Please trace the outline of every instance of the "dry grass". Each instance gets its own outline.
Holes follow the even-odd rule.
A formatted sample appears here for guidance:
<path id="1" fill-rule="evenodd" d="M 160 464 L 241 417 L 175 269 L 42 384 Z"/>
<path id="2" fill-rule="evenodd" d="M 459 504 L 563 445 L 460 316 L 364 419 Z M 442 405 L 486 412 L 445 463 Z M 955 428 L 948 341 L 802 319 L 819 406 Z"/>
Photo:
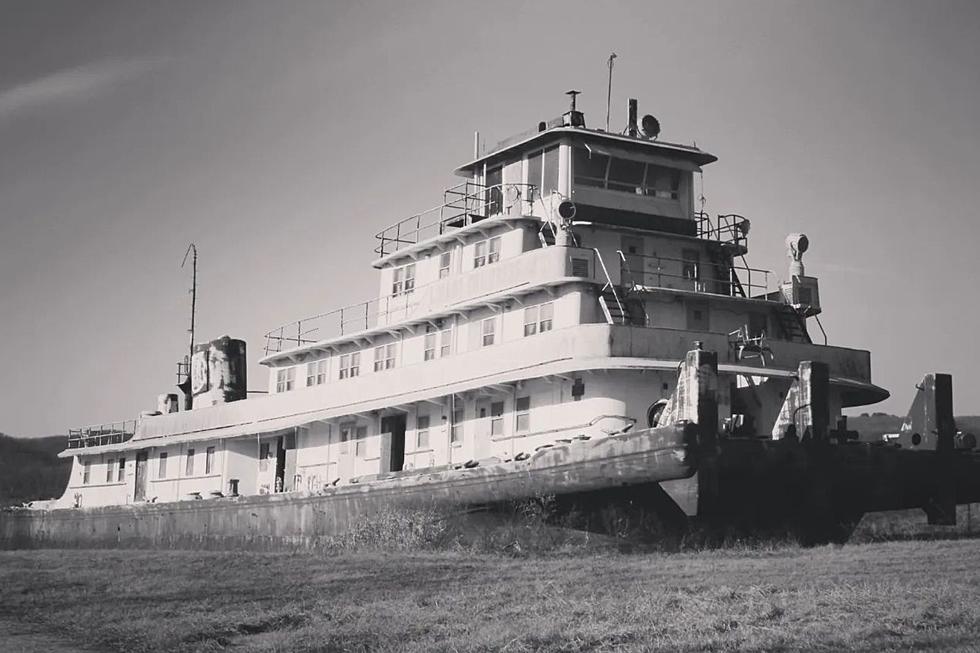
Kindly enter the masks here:
<path id="1" fill-rule="evenodd" d="M 973 609 L 980 599 L 976 540 L 871 544 L 840 547 L 721 550 L 678 554 L 568 554 L 519 558 L 455 552 L 411 553 L 244 553 L 116 551 L 28 551 L 0 553 L 0 618 L 31 620 L 77 641 L 117 651 L 298 651 L 612 651 L 973 650 L 980 639 L 980 619 Z"/>

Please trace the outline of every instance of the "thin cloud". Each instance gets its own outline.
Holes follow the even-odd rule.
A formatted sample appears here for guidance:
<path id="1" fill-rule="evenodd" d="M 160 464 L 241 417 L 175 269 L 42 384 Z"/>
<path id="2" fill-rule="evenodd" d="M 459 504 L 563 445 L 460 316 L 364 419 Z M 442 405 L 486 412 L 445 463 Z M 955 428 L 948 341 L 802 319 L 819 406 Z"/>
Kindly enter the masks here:
<path id="1" fill-rule="evenodd" d="M 158 67 L 163 63 L 163 59 L 143 59 L 141 60 L 108 60 L 56 72 L 22 84 L 0 91 L 0 120 L 12 118 L 39 108 L 84 100 L 105 92 L 122 83 L 140 76 Z"/>

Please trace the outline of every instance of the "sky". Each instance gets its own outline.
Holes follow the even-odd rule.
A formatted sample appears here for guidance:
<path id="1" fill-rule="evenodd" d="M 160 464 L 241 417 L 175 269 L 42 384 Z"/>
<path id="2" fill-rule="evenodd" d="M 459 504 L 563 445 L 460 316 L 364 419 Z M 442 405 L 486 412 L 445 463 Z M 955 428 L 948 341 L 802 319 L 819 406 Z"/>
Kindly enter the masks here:
<path id="1" fill-rule="evenodd" d="M 333 2 L 1 0 L 0 10 L 0 291 L 0 432 L 23 436 L 63 433 L 73 427 L 131 418 L 173 389 L 175 365 L 187 349 L 190 271 L 180 263 L 190 241 L 199 248 L 198 341 L 228 335 L 247 339 L 251 361 L 261 356 L 262 334 L 280 324 L 374 296 L 373 235 L 386 226 L 440 201 L 442 189 L 454 183 L 451 170 L 471 157 L 474 129 L 491 143 L 562 113 L 572 87 L 591 127 L 604 124 L 608 55 L 615 51 L 611 127 L 622 129 L 628 96 L 662 122 L 662 140 L 697 144 L 720 158 L 703 173 L 708 212 L 742 214 L 751 220 L 749 263 L 785 275 L 784 236 L 802 230 L 811 240 L 806 273 L 819 277 L 825 327 L 832 344 L 872 350 L 873 381 L 891 390 L 892 398 L 868 409 L 904 414 L 924 372 L 952 372 L 956 413 L 980 414 L 980 304 L 977 300 L 980 187 L 980 6 L 974 2 L 727 1 L 723 2 Z M 265 368 L 251 364 L 249 388 L 266 389 Z"/>

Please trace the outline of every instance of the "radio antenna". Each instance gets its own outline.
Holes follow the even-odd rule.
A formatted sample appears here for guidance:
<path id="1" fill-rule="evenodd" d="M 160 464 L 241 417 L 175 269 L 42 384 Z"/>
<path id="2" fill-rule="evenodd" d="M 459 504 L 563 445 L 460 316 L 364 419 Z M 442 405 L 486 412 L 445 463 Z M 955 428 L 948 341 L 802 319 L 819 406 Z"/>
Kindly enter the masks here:
<path id="1" fill-rule="evenodd" d="M 197 286 L 196 282 L 197 274 L 197 264 L 198 254 L 196 246 L 193 242 L 189 244 L 185 254 L 180 268 L 184 268 L 189 254 L 193 252 L 192 265 L 192 285 L 190 290 L 191 298 L 191 309 L 189 335 L 189 356 L 188 360 L 193 357 L 195 340 L 196 295 Z"/>
<path id="2" fill-rule="evenodd" d="M 608 59 L 608 81 L 607 102 L 606 125 L 606 131 L 608 132 L 610 128 L 610 117 L 611 95 L 612 77 L 613 73 L 614 59 L 617 58 L 616 53 L 612 52 Z"/>

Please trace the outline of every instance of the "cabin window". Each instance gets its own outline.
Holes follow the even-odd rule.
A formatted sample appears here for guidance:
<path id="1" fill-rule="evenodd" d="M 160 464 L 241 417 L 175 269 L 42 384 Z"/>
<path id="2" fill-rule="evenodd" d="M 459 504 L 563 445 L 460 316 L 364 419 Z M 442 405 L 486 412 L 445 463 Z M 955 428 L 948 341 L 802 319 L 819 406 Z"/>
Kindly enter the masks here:
<path id="1" fill-rule="evenodd" d="M 515 412 L 516 416 L 515 425 L 517 433 L 525 432 L 530 429 L 530 396 L 518 397 L 515 401 Z"/>
<path id="2" fill-rule="evenodd" d="M 195 450 L 191 448 L 186 451 L 185 470 L 185 477 L 193 476 L 194 472 L 194 466 Z"/>
<path id="3" fill-rule="evenodd" d="M 491 425 L 491 436 L 503 436 L 503 423 L 504 401 L 491 403 L 490 409 Z"/>
<path id="4" fill-rule="evenodd" d="M 574 178 L 575 185 L 589 186 L 630 193 L 675 200 L 679 199 L 681 172 L 680 170 L 634 160 L 610 157 L 601 153 L 595 148 L 590 152 L 588 148 L 576 147 L 573 152 Z"/>
<path id="5" fill-rule="evenodd" d="M 548 302 L 536 306 L 526 307 L 524 311 L 524 335 L 528 336 L 552 330 L 553 320 L 553 302 Z"/>
<path id="6" fill-rule="evenodd" d="M 448 277 L 450 273 L 451 259 L 452 251 L 447 251 L 440 254 L 439 259 L 439 269 L 438 278 L 442 279 Z"/>
<path id="7" fill-rule="evenodd" d="M 427 415 L 419 415 L 416 420 L 416 449 L 427 449 L 429 446 L 429 439 L 430 417 Z"/>
<path id="8" fill-rule="evenodd" d="M 680 171 L 651 164 L 647 164 L 644 185 L 644 193 L 649 196 L 653 196 L 662 199 L 670 199 L 677 200 L 679 197 L 680 179 Z"/>
<path id="9" fill-rule="evenodd" d="M 158 479 L 165 479 L 167 476 L 167 466 L 168 454 L 165 452 L 161 452 L 159 455 L 158 472 Z"/>
<path id="10" fill-rule="evenodd" d="M 540 197 L 547 198 L 558 186 L 559 151 L 557 145 L 530 154 L 526 160 L 527 184 L 536 188 Z"/>
<path id="11" fill-rule="evenodd" d="M 374 371 L 376 372 L 394 368 L 395 366 L 396 344 L 391 342 L 391 344 L 383 345 L 375 348 L 374 353 Z"/>
<path id="12" fill-rule="evenodd" d="M 485 181 L 485 208 L 487 217 L 501 213 L 503 204 L 502 181 L 502 167 L 497 167 L 487 170 Z"/>
<path id="13" fill-rule="evenodd" d="M 123 456 L 118 459 L 118 465 L 117 482 L 124 482 L 126 460 Z"/>
<path id="14" fill-rule="evenodd" d="M 327 374 L 327 359 L 322 359 L 307 363 L 307 374 L 306 383 L 307 387 L 323 384 L 326 382 Z"/>
<path id="15" fill-rule="evenodd" d="M 439 330 L 430 325 L 426 329 L 426 333 L 424 337 L 424 361 L 433 360 L 438 357 L 443 357 L 451 354 L 451 328 Z"/>
<path id="16" fill-rule="evenodd" d="M 105 482 L 108 483 L 112 482 L 113 480 L 115 469 L 115 465 L 116 459 L 111 458 L 106 461 L 106 475 Z"/>
<path id="17" fill-rule="evenodd" d="M 490 346 L 494 344 L 495 340 L 495 328 L 496 318 L 489 318 L 482 321 L 482 346 Z"/>
<path id="18" fill-rule="evenodd" d="M 642 194 L 645 168 L 645 164 L 641 162 L 623 159 L 612 159 L 610 163 L 608 178 L 608 189 L 613 190 L 625 191 L 636 194 Z"/>
<path id="19" fill-rule="evenodd" d="M 474 248 L 473 268 L 477 268 L 497 262 L 500 257 L 500 237 L 495 237 L 488 240 L 475 243 Z"/>
<path id="20" fill-rule="evenodd" d="M 339 378 L 342 379 L 357 377 L 359 373 L 360 352 L 354 352 L 349 354 L 344 354 L 340 356 L 339 371 Z"/>
<path id="21" fill-rule="evenodd" d="M 82 484 L 89 484 L 90 480 L 91 460 L 84 460 L 82 468 Z M 110 462 L 110 470 L 111 468 L 111 460 Z"/>
<path id="22" fill-rule="evenodd" d="M 606 175 L 610 157 L 604 154 L 584 148 L 575 147 L 573 153 L 574 180 L 576 185 L 604 188 L 606 183 Z"/>
<path id="23" fill-rule="evenodd" d="M 440 333 L 440 357 L 449 356 L 452 352 L 452 331 L 450 327 L 446 327 Z"/>
<path id="24" fill-rule="evenodd" d="M 463 424 L 465 417 L 465 406 L 461 405 L 454 408 L 452 415 L 452 422 L 450 438 L 451 444 L 456 444 L 461 442 L 463 438 Z"/>
<path id="25" fill-rule="evenodd" d="M 215 447 L 211 446 L 206 448 L 205 470 L 205 474 L 209 475 L 213 473 L 214 469 Z"/>
<path id="26" fill-rule="evenodd" d="M 292 390 L 295 386 L 295 367 L 286 367 L 277 370 L 277 382 L 276 389 L 277 393 L 280 393 Z"/>
<path id="27" fill-rule="evenodd" d="M 269 467 L 269 460 L 271 457 L 271 446 L 269 442 L 261 442 L 259 449 L 259 471 L 262 472 L 268 471 Z"/>
<path id="28" fill-rule="evenodd" d="M 392 295 L 395 296 L 411 294 L 414 290 L 415 286 L 415 263 L 393 269 Z"/>

